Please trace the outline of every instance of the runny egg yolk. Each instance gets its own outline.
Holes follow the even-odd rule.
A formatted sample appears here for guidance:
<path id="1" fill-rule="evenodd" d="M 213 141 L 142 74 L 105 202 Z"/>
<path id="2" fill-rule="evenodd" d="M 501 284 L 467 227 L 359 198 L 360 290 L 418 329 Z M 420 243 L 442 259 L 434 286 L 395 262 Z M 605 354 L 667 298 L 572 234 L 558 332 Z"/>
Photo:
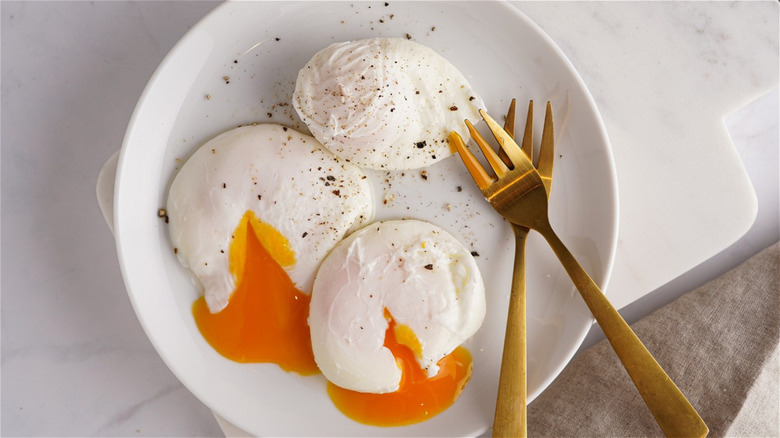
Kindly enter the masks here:
<path id="1" fill-rule="evenodd" d="M 259 221 L 252 212 L 248 210 L 235 230 L 230 250 L 230 269 L 236 279 L 237 286 L 228 304 L 221 312 L 211 314 L 204 297 L 198 298 L 193 305 L 194 318 L 202 335 L 215 350 L 227 358 L 242 363 L 277 363 L 282 369 L 305 375 L 315 374 L 319 372 L 313 356 L 307 319 L 311 297 L 297 290 L 282 266 L 294 263 L 295 257 L 283 235 L 270 226 Z M 391 393 L 380 394 L 356 392 L 328 383 L 328 394 L 338 409 L 348 417 L 360 423 L 377 426 L 401 426 L 425 421 L 446 409 L 457 399 L 471 376 L 473 359 L 465 348 L 459 347 L 438 362 L 440 369 L 436 376 L 429 378 L 416 360 L 421 354 L 421 345 L 413 331 L 405 325 L 397 324 L 386 309 L 385 316 L 388 321 L 384 344 L 393 354 L 402 373 L 399 389 Z"/>
<path id="2" fill-rule="evenodd" d="M 399 389 L 391 393 L 380 394 L 356 392 L 328 383 L 328 394 L 338 409 L 348 417 L 360 423 L 377 426 L 401 426 L 425 421 L 446 409 L 457 399 L 471 376 L 473 364 L 469 353 L 464 347 L 459 347 L 438 362 L 440 369 L 437 375 L 429 378 L 415 358 L 414 347 L 418 346 L 420 342 L 407 342 L 411 330 L 395 322 L 386 310 L 385 315 L 389 322 L 385 337 L 384 346 L 390 349 L 396 359 L 398 366 L 402 368 L 402 376 Z"/>
<path id="3" fill-rule="evenodd" d="M 295 257 L 285 237 L 269 225 L 259 221 L 251 211 L 247 211 L 234 232 L 229 254 L 231 272 L 236 280 L 237 286 L 226 308 L 212 315 L 203 296 L 194 302 L 192 309 L 197 326 L 204 337 L 215 350 L 227 358 L 242 363 L 257 362 L 278 364 L 282 369 L 305 375 L 311 375 L 319 372 L 313 356 L 307 319 L 309 308 L 310 296 L 298 291 L 282 267 L 295 262 Z"/>

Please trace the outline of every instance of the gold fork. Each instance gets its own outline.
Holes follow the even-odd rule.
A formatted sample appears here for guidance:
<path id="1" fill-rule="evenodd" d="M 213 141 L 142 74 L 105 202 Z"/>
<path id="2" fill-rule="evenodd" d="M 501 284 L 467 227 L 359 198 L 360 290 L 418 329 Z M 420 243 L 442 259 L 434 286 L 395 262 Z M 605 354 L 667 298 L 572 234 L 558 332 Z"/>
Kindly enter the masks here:
<path id="1" fill-rule="evenodd" d="M 510 222 L 515 236 L 515 252 L 514 265 L 501 366 L 493 427 L 493 436 L 518 436 L 525 437 L 527 433 L 527 418 L 526 414 L 527 394 L 526 303 L 525 247 L 530 229 Z M 552 181 L 554 145 L 548 129 L 542 139 L 537 167 L 548 197 Z M 528 111 L 521 149 L 529 159 L 533 161 L 533 101 L 529 101 Z M 516 99 L 512 99 L 503 129 L 510 137 L 514 138 Z M 511 159 L 501 147 L 497 153 L 507 167 L 513 167 Z M 470 122 L 465 121 L 473 138 L 479 134 Z M 548 102 L 547 114 L 551 114 L 551 109 Z M 546 116 L 546 122 L 552 120 Z"/>
<path id="2" fill-rule="evenodd" d="M 462 160 L 485 197 L 498 213 L 514 224 L 535 230 L 545 238 L 564 267 L 591 312 L 603 331 L 663 432 L 668 436 L 702 437 L 707 435 L 708 428 L 694 408 L 668 376 L 598 287 L 554 232 L 549 222 L 547 191 L 541 176 L 532 163 L 510 136 L 484 111 L 479 112 L 511 163 L 511 170 L 475 129 L 470 133 L 476 141 L 497 176 L 495 180 L 489 175 L 467 148 L 457 133 L 450 133 L 450 140 L 457 149 Z M 552 142 L 552 112 L 547 113 L 543 137 L 548 135 Z M 511 340 L 507 336 L 505 344 Z"/>

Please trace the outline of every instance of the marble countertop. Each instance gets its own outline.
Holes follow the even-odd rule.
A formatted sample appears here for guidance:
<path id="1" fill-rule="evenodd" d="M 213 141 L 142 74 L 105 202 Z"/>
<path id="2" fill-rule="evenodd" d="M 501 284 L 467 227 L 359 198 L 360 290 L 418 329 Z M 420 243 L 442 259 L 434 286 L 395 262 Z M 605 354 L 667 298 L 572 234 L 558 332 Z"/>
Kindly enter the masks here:
<path id="1" fill-rule="evenodd" d="M 151 346 L 135 316 L 123 284 L 112 237 L 95 200 L 95 182 L 103 163 L 118 149 L 138 97 L 160 61 L 182 35 L 217 4 L 208 2 L 0 2 L 2 154 L 1 363 L 0 435 L 6 436 L 52 435 L 65 436 L 222 436 L 222 432 L 210 411 L 179 383 Z M 630 323 L 730 269 L 780 238 L 778 196 L 778 6 L 777 2 L 615 3 L 522 2 L 516 5 L 553 38 L 573 63 L 594 95 L 613 145 L 620 186 L 621 239 L 612 287 L 636 287 L 642 297 L 617 305 Z M 733 144 L 718 150 L 742 162 L 722 178 L 747 176 L 756 196 L 744 202 L 757 206 L 753 223 L 713 239 L 696 224 L 703 218 L 687 217 L 683 229 L 669 231 L 669 219 L 660 214 L 657 229 L 650 229 L 650 243 L 634 244 L 641 221 L 633 221 L 650 198 L 655 208 L 664 208 L 657 195 L 625 174 L 640 171 L 641 157 L 624 147 L 630 140 L 653 144 L 696 183 L 701 173 L 687 148 L 670 152 L 665 142 L 673 136 L 684 144 L 717 143 L 729 138 Z M 698 252 L 678 250 L 662 241 L 677 232 L 689 236 Z M 581 351 L 604 337 L 594 326 Z M 661 133 L 649 129 L 660 124 L 668 129 Z M 657 266 L 656 275 L 648 275 L 647 265 Z"/>

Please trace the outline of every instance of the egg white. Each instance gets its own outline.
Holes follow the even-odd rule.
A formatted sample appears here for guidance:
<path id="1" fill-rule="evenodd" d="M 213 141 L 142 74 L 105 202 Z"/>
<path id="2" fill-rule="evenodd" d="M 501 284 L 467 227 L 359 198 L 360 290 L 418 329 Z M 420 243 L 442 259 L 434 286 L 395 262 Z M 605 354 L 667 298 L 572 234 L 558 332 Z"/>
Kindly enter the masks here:
<path id="1" fill-rule="evenodd" d="M 383 393 L 398 390 L 401 372 L 390 350 L 383 345 L 388 324 L 384 314 L 386 308 L 398 324 L 407 326 L 417 337 L 422 353 L 418 361 L 431 377 L 438 372 L 437 362 L 473 335 L 482 324 L 486 311 L 484 283 L 473 256 L 461 243 L 443 229 L 426 222 L 415 220 L 394 220 L 371 224 L 353 233 L 337 245 L 322 263 L 315 279 L 310 306 L 309 321 L 313 352 L 318 366 L 328 380 L 341 387 L 362 392 Z"/>
<path id="2" fill-rule="evenodd" d="M 413 169 L 428 166 L 452 154 L 447 141 L 448 133 L 453 130 L 466 137 L 465 119 L 479 120 L 478 108 L 484 108 L 484 104 L 455 66 L 430 48 L 410 40 L 397 38 L 373 38 L 332 44 L 314 55 L 299 72 L 293 97 L 293 106 L 314 136 L 334 154 L 357 165 L 371 169 L 394 170 Z"/>
<path id="3" fill-rule="evenodd" d="M 171 242 L 181 263 L 192 271 L 203 287 L 207 304 L 211 312 L 217 312 L 225 307 L 235 288 L 235 279 L 229 270 L 229 250 L 233 232 L 246 211 L 251 210 L 259 220 L 272 226 L 286 238 L 296 257 L 296 263 L 285 268 L 296 287 L 304 293 L 310 292 L 316 270 L 320 262 L 333 247 L 353 227 L 370 221 L 374 206 L 370 185 L 360 169 L 335 157 L 313 138 L 282 126 L 271 123 L 236 128 L 223 133 L 203 145 L 187 160 L 173 180 L 168 196 L 167 209 Z"/>

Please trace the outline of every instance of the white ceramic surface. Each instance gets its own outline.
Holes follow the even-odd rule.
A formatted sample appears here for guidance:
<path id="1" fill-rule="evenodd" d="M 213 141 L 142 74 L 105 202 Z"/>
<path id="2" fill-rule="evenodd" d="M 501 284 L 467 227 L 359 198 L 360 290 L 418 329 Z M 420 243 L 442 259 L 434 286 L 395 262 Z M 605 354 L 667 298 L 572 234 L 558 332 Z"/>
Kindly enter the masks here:
<path id="1" fill-rule="evenodd" d="M 593 101 L 574 70 L 550 40 L 512 7 L 503 3 L 415 3 L 398 9 L 379 3 L 297 3 L 287 4 L 231 3 L 221 6 L 186 35 L 161 65 L 139 101 L 119 158 L 115 191 L 114 222 L 118 251 L 127 289 L 142 325 L 163 359 L 186 386 L 208 406 L 239 428 L 258 435 L 290 434 L 451 436 L 481 434 L 491 423 L 511 276 L 513 240 L 508 226 L 483 199 L 457 157 L 450 157 L 422 171 L 370 173 L 378 207 L 375 220 L 404 217 L 427 220 L 448 229 L 476 253 L 488 292 L 489 311 L 482 329 L 466 344 L 474 358 L 474 374 L 462 396 L 449 410 L 423 423 L 394 429 L 368 427 L 351 421 L 337 411 L 326 395 L 322 376 L 303 377 L 283 372 L 273 364 L 236 364 L 218 355 L 199 334 L 189 309 L 199 292 L 173 254 L 164 222 L 157 216 L 176 168 L 199 145 L 219 132 L 241 124 L 271 121 L 305 130 L 288 104 L 297 71 L 312 54 L 330 42 L 374 36 L 409 36 L 439 51 L 464 72 L 494 114 L 504 112 L 512 96 L 524 102 L 531 98 L 551 100 L 557 117 L 556 170 L 550 216 L 561 237 L 598 283 L 605 284 L 612 264 L 617 235 L 616 185 L 607 139 Z M 591 326 L 591 318 L 555 257 L 538 236 L 531 237 L 528 249 L 528 376 L 529 400 L 539 394 L 568 362 Z M 538 130 L 544 105 L 539 105 Z M 495 33 L 493 25 L 506 29 Z M 289 29 L 311 29 L 301 33 Z"/>

